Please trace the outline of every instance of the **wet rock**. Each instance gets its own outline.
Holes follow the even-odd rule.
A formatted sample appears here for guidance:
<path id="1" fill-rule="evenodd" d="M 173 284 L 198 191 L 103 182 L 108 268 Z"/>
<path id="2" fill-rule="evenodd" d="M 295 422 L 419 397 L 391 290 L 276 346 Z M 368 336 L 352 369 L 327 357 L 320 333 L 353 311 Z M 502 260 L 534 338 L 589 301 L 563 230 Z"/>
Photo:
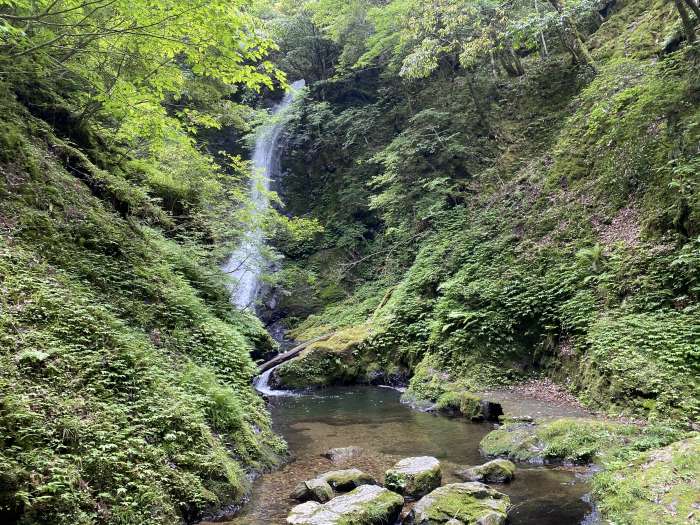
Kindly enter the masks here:
<path id="1" fill-rule="evenodd" d="M 363 485 L 349 493 L 335 498 L 327 503 L 307 502 L 297 506 L 292 509 L 287 519 L 288 525 L 382 525 L 394 523 L 399 515 L 403 504 L 403 497 L 379 486 L 371 485 Z"/>
<path id="2" fill-rule="evenodd" d="M 445 392 L 439 396 L 434 406 L 434 409 L 446 415 L 464 417 L 469 418 L 474 421 L 498 421 L 499 416 L 503 415 L 503 411 L 502 406 L 498 403 L 485 400 L 469 392 L 457 390 L 451 390 Z"/>
<path id="3" fill-rule="evenodd" d="M 407 518 L 406 523 L 412 525 L 439 525 L 443 524 L 458 525 L 502 525 L 506 523 L 508 509 L 510 501 L 507 496 L 481 483 L 480 482 L 450 484 L 436 489 L 416 503 Z"/>
<path id="4" fill-rule="evenodd" d="M 504 416 L 499 417 L 499 422 L 504 424 L 509 423 L 534 423 L 534 418 L 528 415 L 510 416 L 502 415 Z"/>
<path id="5" fill-rule="evenodd" d="M 321 475 L 316 478 L 299 483 L 295 488 L 291 495 L 292 498 L 300 502 L 312 501 L 324 503 L 334 498 L 334 491 L 341 492 L 347 492 L 364 485 L 376 485 L 375 480 L 369 475 L 358 469 L 351 469 L 332 471 Z"/>
<path id="6" fill-rule="evenodd" d="M 502 406 L 500 403 L 490 401 L 486 400 L 481 400 L 480 403 L 481 413 L 484 420 L 489 421 L 498 421 L 500 416 L 504 414 Z"/>
<path id="7" fill-rule="evenodd" d="M 385 486 L 389 489 L 402 495 L 408 499 L 417 499 L 440 486 L 441 480 L 441 469 L 439 461 L 435 457 L 424 456 L 422 457 L 413 457 L 403 459 L 394 465 L 394 467 L 385 473 Z"/>
<path id="8" fill-rule="evenodd" d="M 348 447 L 334 448 L 328 450 L 324 453 L 322 455 L 330 460 L 334 463 L 338 463 L 347 461 L 361 456 L 364 452 L 362 448 L 353 446 Z"/>
<path id="9" fill-rule="evenodd" d="M 466 469 L 456 471 L 455 475 L 459 478 L 465 481 L 476 481 L 488 483 L 506 483 L 512 481 L 515 475 L 516 466 L 510 461 L 503 459 L 497 459 L 489 462 L 482 465 Z"/>
<path id="10" fill-rule="evenodd" d="M 335 490 L 341 492 L 346 492 L 363 485 L 375 485 L 376 483 L 374 479 L 369 475 L 358 469 L 354 468 L 344 470 L 332 471 L 322 475 L 320 478 L 330 485 Z"/>
<path id="11" fill-rule="evenodd" d="M 325 479 L 319 477 L 314 479 L 305 481 L 297 485 L 290 497 L 296 500 L 304 502 L 309 501 L 324 503 L 331 500 L 334 496 L 333 488 L 331 486 Z"/>

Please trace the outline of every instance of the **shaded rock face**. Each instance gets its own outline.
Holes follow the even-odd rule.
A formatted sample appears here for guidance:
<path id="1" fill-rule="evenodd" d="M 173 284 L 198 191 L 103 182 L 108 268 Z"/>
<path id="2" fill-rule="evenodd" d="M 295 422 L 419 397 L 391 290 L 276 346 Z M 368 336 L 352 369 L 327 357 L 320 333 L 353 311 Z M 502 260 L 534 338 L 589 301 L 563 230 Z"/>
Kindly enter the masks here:
<path id="1" fill-rule="evenodd" d="M 334 463 L 338 463 L 348 461 L 355 458 L 360 457 L 363 453 L 363 449 L 359 447 L 349 446 L 351 447 L 334 448 L 330 449 L 323 454 L 323 457 L 326 457 Z"/>
<path id="2" fill-rule="evenodd" d="M 439 525 L 443 524 L 458 525 L 502 525 L 506 523 L 508 508 L 511 502 L 507 496 L 481 483 L 480 482 L 450 484 L 436 489 L 416 503 L 407 518 L 406 523 L 410 525 Z"/>
<path id="3" fill-rule="evenodd" d="M 489 421 L 498 421 L 500 416 L 504 415 L 503 409 L 501 404 L 499 403 L 485 400 L 481 400 L 480 405 L 482 416 L 484 420 Z"/>
<path id="4" fill-rule="evenodd" d="M 403 503 L 402 497 L 384 488 L 373 485 L 363 485 L 349 493 L 335 498 L 324 504 L 310 501 L 297 506 L 292 509 L 287 519 L 288 525 L 380 525 L 393 524 L 399 516 Z"/>
<path id="5" fill-rule="evenodd" d="M 427 456 L 406 458 L 401 460 L 385 473 L 385 486 L 389 489 L 402 495 L 407 499 L 417 499 L 440 486 L 442 477 L 440 463 L 436 458 Z"/>
<path id="6" fill-rule="evenodd" d="M 509 483 L 515 476 L 516 466 L 510 461 L 503 459 L 497 459 L 489 462 L 482 465 L 466 469 L 456 471 L 454 475 L 465 481 L 476 481 L 488 483 Z"/>

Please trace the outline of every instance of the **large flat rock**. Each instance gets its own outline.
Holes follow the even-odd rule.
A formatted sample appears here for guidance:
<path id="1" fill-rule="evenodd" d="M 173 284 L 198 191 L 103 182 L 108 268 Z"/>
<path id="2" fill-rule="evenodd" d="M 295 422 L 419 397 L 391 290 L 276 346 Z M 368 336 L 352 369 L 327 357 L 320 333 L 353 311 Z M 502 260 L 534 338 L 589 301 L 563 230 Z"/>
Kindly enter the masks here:
<path id="1" fill-rule="evenodd" d="M 380 525 L 393 524 L 399 515 L 403 504 L 403 498 L 399 495 L 379 486 L 371 485 L 363 485 L 344 495 L 339 496 L 324 504 L 313 502 L 304 503 L 293 508 L 286 521 L 290 525 Z"/>

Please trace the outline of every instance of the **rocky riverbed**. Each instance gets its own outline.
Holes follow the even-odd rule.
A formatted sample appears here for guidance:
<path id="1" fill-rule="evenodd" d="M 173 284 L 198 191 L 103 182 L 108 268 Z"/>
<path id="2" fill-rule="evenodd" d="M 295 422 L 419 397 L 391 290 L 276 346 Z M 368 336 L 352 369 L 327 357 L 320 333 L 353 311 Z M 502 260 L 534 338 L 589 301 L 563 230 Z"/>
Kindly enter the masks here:
<path id="1" fill-rule="evenodd" d="M 229 523 L 237 525 L 285 525 L 291 510 L 300 504 L 293 496 L 300 483 L 316 479 L 331 471 L 358 469 L 378 484 L 384 485 L 389 470 L 396 470 L 397 463 L 408 458 L 431 457 L 440 463 L 440 487 L 466 483 L 459 473 L 470 467 L 482 465 L 488 461 L 479 451 L 480 442 L 494 428 L 492 423 L 474 422 L 464 418 L 452 418 L 416 411 L 399 401 L 400 393 L 390 389 L 370 387 L 353 387 L 325 390 L 297 397 L 271 397 L 270 405 L 276 430 L 288 440 L 292 460 L 278 470 L 263 476 L 254 483 L 250 503 Z M 508 522 L 517 525 L 554 525 L 577 524 L 591 514 L 592 509 L 586 498 L 589 489 L 586 476 L 573 469 L 519 463 L 513 482 L 491 486 L 509 498 Z M 434 480 L 414 497 L 409 497 L 401 512 L 402 519 L 409 524 L 411 509 L 438 487 Z M 302 511 L 316 513 L 327 511 L 316 506 L 329 504 L 348 493 L 335 490 L 330 501 L 306 506 Z M 347 498 L 330 506 L 331 512 L 338 505 L 346 506 Z M 302 519 L 298 511 L 295 520 Z"/>

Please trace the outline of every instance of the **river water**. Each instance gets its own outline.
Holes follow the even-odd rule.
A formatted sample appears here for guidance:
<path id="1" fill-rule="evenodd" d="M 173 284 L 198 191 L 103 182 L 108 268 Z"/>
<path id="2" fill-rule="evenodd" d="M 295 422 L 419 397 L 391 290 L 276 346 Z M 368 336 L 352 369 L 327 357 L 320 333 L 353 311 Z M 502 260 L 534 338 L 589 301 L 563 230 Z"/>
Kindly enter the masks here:
<path id="1" fill-rule="evenodd" d="M 444 483 L 460 481 L 452 474 L 457 467 L 479 464 L 485 461 L 478 451 L 479 442 L 493 427 L 489 424 L 479 424 L 416 411 L 401 403 L 398 391 L 377 387 L 350 387 L 324 390 L 314 394 L 286 397 L 272 397 L 270 407 L 276 431 L 286 438 L 293 460 L 277 471 L 264 475 L 255 482 L 250 502 L 230 524 L 242 525 L 284 524 L 288 511 L 297 503 L 288 497 L 296 484 L 324 472 L 341 468 L 357 467 L 369 473 L 381 482 L 385 470 L 403 457 L 429 455 L 441 460 Z M 513 509 L 508 519 L 511 525 L 574 525 L 590 519 L 591 507 L 584 499 L 589 486 L 582 476 L 565 469 L 521 465 L 512 484 L 495 486 L 512 497 Z M 363 455 L 343 464 L 335 464 L 321 456 L 328 448 L 358 446 L 364 449 Z"/>

